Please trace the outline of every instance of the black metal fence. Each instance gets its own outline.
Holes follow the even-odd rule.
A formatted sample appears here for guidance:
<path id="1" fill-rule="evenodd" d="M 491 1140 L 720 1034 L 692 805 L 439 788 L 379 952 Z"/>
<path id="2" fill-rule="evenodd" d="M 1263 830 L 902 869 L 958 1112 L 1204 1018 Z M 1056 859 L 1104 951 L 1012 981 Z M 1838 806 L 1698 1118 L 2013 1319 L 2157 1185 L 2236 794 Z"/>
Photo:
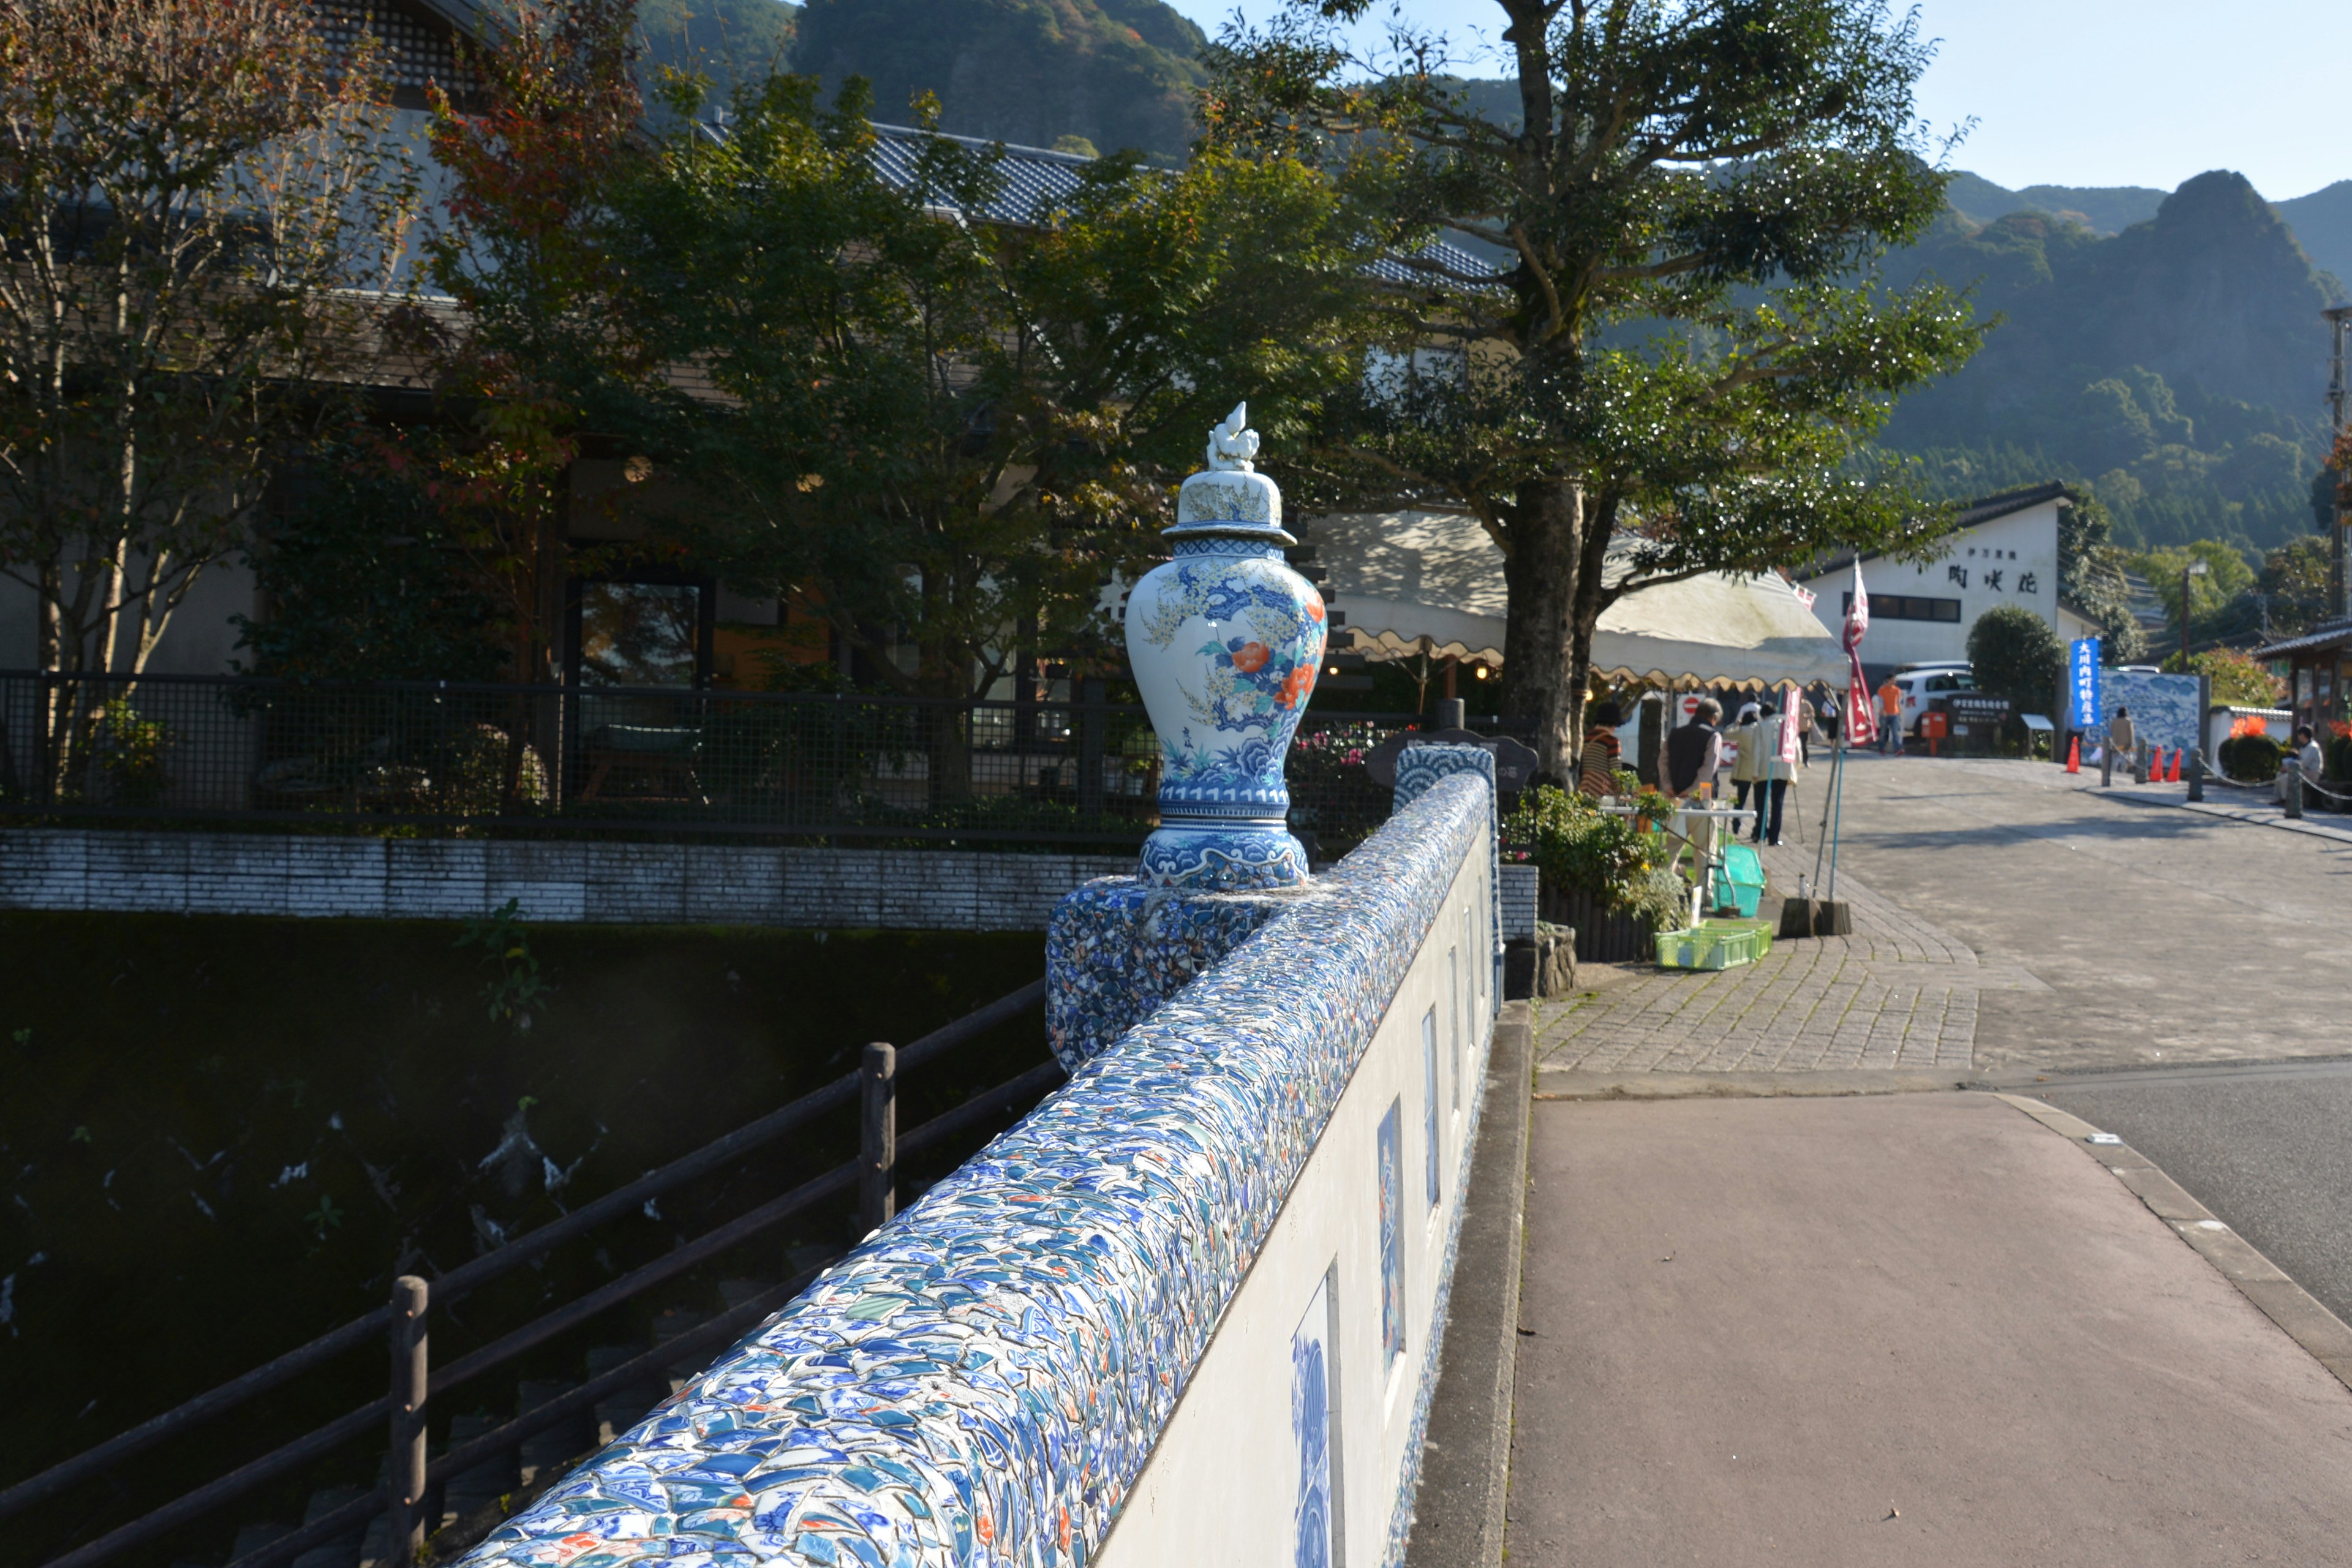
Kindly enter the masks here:
<path id="1" fill-rule="evenodd" d="M 297 824 L 329 831 L 380 832 L 411 825 L 488 833 L 605 831 L 680 837 L 741 834 L 864 842 L 1136 844 L 1156 822 L 1158 748 L 1142 708 L 1104 700 L 1097 685 L 1065 701 L 940 701 L 877 696 L 426 682 L 299 683 L 235 677 L 51 675 L 0 671 L 0 813 L 21 817 Z M 1308 712 L 1289 758 L 1292 826 L 1328 857 L 1352 846 L 1388 816 L 1389 791 L 1371 781 L 1363 760 L 1384 739 L 1422 721 L 1411 715 Z"/>

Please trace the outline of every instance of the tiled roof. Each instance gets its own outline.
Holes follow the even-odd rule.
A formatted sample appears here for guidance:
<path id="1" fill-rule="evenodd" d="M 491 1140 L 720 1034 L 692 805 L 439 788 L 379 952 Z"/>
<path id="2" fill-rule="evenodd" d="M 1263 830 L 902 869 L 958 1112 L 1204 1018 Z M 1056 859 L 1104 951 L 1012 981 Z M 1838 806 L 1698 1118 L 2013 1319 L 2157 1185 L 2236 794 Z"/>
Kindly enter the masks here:
<path id="1" fill-rule="evenodd" d="M 2305 651 L 2315 651 L 2352 645 L 2352 621 L 2340 618 L 2323 624 L 2320 628 L 2304 636 L 2284 640 L 2252 650 L 2252 657 L 2257 659 L 2266 659 Z"/>

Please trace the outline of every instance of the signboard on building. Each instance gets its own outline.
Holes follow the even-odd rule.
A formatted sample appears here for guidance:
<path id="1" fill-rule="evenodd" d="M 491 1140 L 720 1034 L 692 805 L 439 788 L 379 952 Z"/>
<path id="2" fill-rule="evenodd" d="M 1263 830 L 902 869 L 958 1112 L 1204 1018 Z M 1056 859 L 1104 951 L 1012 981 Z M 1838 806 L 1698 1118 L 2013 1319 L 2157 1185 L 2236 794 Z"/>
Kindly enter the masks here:
<path id="1" fill-rule="evenodd" d="M 2095 637 L 2074 640 L 2069 648 L 2070 727 L 2077 731 L 2095 731 L 2104 722 L 2101 697 L 2101 638 Z"/>

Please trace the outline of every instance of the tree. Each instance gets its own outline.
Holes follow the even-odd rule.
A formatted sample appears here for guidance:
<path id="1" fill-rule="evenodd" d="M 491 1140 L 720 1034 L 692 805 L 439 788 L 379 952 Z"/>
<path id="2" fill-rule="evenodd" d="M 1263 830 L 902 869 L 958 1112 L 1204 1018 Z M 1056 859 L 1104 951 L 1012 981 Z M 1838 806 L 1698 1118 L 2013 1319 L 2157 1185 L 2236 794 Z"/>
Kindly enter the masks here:
<path id="1" fill-rule="evenodd" d="M 2065 652 L 2045 618 L 2022 605 L 2000 605 L 1981 614 L 1969 630 L 1967 646 L 1969 663 L 1979 690 L 2011 700 L 2021 711 L 2050 703 L 2063 679 Z"/>
<path id="2" fill-rule="evenodd" d="M 2188 612 L 2191 635 L 2213 635 L 2211 624 L 2255 585 L 2255 573 L 2234 546 L 2210 539 L 2193 541 L 2183 546 L 2163 546 L 2131 558 L 2131 569 L 2147 579 L 2177 631 L 2183 622 L 2182 588 L 2185 580 L 2189 592 Z M 2202 563 L 2206 571 L 2183 576 L 2185 567 Z"/>
<path id="3" fill-rule="evenodd" d="M 1003 183 L 997 154 L 938 137 L 919 143 L 909 189 L 879 176 L 862 83 L 820 109 L 814 79 L 787 77 L 737 95 L 724 139 L 692 130 L 692 85 L 680 84 L 679 131 L 664 138 L 642 177 L 614 198 L 614 266 L 630 280 L 622 308 L 651 335 L 662 363 L 697 365 L 720 396 L 648 379 L 633 436 L 691 486 L 694 500 L 667 528 L 732 583 L 775 593 L 829 621 L 878 681 L 911 696 L 960 700 L 986 692 L 1024 648 L 1114 653 L 1102 584 L 1157 556 L 1175 481 L 1198 463 L 1206 431 L 1246 391 L 1255 422 L 1275 438 L 1303 428 L 1320 396 L 1355 375 L 1353 337 L 1338 324 L 1360 296 L 1353 279 L 1378 240 L 1330 184 L 1295 161 L 1246 162 L 1210 153 L 1175 174 L 1113 158 L 1090 166 L 1066 202 L 1033 226 L 944 217 L 991 212 Z M 960 716 L 945 719 L 929 739 L 934 795 L 951 800 L 967 784 Z"/>
<path id="4" fill-rule="evenodd" d="M 1509 596 L 1503 705 L 1535 721 L 1542 766 L 1563 776 L 1573 762 L 1594 624 L 1616 597 L 1710 569 L 1761 570 L 1852 547 L 1913 552 L 1938 530 L 1943 514 L 1891 485 L 1863 482 L 1845 465 L 1896 394 L 1962 363 L 1981 336 L 1960 300 L 1934 283 L 1891 293 L 1854 270 L 1923 229 L 1941 209 L 1944 177 L 1927 165 L 1911 129 L 1911 88 L 1929 55 L 1911 19 L 1891 20 L 1876 0 L 1701 0 L 1671 7 L 1568 0 L 1499 0 L 1518 89 L 1516 115 L 1484 112 L 1444 76 L 1445 41 L 1394 22 L 1387 54 L 1358 61 L 1335 43 L 1334 23 L 1360 18 L 1369 0 L 1297 0 L 1267 28 L 1231 27 L 1217 45 L 1202 114 L 1212 145 L 1323 160 L 1383 197 L 1408 284 L 1388 300 L 1389 319 L 1430 349 L 1366 397 L 1311 464 L 1329 493 L 1408 504 L 1459 505 L 1478 517 L 1504 552 Z M 1426 242 L 1458 235 L 1494 260 L 1468 264 Z"/>
<path id="5" fill-rule="evenodd" d="M 2184 664 L 2177 649 L 2160 666 L 2166 672 L 2204 675 L 2210 679 L 2210 700 L 2213 703 L 2254 708 L 2273 708 L 2285 700 L 2285 683 L 2272 674 L 2268 668 L 2241 649 L 2217 649 L 2192 655 Z"/>
<path id="6" fill-rule="evenodd" d="M 2267 554 L 2254 590 L 2264 596 L 2268 632 L 2276 637 L 2294 636 L 2310 630 L 2329 615 L 2330 546 L 2325 533 L 2307 535 Z"/>
<path id="7" fill-rule="evenodd" d="M 632 164 L 643 104 L 632 73 L 637 52 L 635 0 L 572 0 L 562 5 L 523 4 L 506 20 L 486 13 L 488 45 L 469 61 L 484 82 L 478 108 L 435 91 L 431 147 L 450 179 L 443 208 L 425 245 L 426 275 L 455 303 L 454 323 L 412 315 L 405 336 L 430 365 L 438 393 L 471 425 L 464 440 L 417 442 L 407 456 L 436 470 L 425 483 L 467 550 L 499 588 L 513 680 L 550 680 L 564 562 L 566 481 L 593 400 L 655 368 L 631 317 L 614 305 L 624 282 L 603 239 L 610 192 Z"/>
<path id="8" fill-rule="evenodd" d="M 2116 664 L 2137 661 L 2145 651 L 2145 636 L 2129 605 L 2130 592 L 2126 573 L 2129 557 L 2112 543 L 2113 519 L 2103 502 L 2085 487 L 2072 505 L 2060 510 L 2060 598 L 2099 626 L 2105 658 Z"/>
<path id="9" fill-rule="evenodd" d="M 37 661 L 45 670 L 140 673 L 195 582 L 248 539 L 262 494 L 289 452 L 339 418 L 373 356 L 416 199 L 417 168 L 394 133 L 373 46 L 339 55 L 297 0 L 0 0 L 0 570 L 38 595 Z M 62 771 L 88 706 L 63 700 L 48 717 L 49 758 Z"/>
<path id="10" fill-rule="evenodd" d="M 265 620 L 233 616 L 253 661 L 250 673 L 304 680 L 429 679 L 486 681 L 497 679 L 507 632 L 495 584 L 478 567 L 397 437 L 355 430 L 317 449 L 284 488 L 291 492 L 284 523 L 270 529 L 253 553 L 257 581 L 270 608 Z"/>

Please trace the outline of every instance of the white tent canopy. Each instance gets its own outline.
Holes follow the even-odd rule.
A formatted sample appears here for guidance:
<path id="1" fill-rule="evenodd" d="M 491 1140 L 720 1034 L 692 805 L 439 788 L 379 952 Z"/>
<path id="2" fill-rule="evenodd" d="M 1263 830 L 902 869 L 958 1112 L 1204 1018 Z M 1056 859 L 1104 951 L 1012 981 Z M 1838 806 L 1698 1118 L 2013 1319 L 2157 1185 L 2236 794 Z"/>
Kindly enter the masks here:
<path id="1" fill-rule="evenodd" d="M 1318 547 L 1316 564 L 1326 571 L 1325 592 L 1346 615 L 1345 636 L 1368 657 L 1391 659 L 1421 655 L 1500 663 L 1505 639 L 1507 596 L 1502 553 L 1475 517 L 1417 512 L 1332 514 L 1297 524 L 1303 541 Z M 1591 656 L 1593 677 L 1677 686 L 1827 681 L 1840 685 L 1850 670 L 1841 647 L 1789 584 L 1776 574 L 1748 576 L 1712 573 L 1685 581 L 1637 590 L 1612 605 L 1598 623 Z"/>

